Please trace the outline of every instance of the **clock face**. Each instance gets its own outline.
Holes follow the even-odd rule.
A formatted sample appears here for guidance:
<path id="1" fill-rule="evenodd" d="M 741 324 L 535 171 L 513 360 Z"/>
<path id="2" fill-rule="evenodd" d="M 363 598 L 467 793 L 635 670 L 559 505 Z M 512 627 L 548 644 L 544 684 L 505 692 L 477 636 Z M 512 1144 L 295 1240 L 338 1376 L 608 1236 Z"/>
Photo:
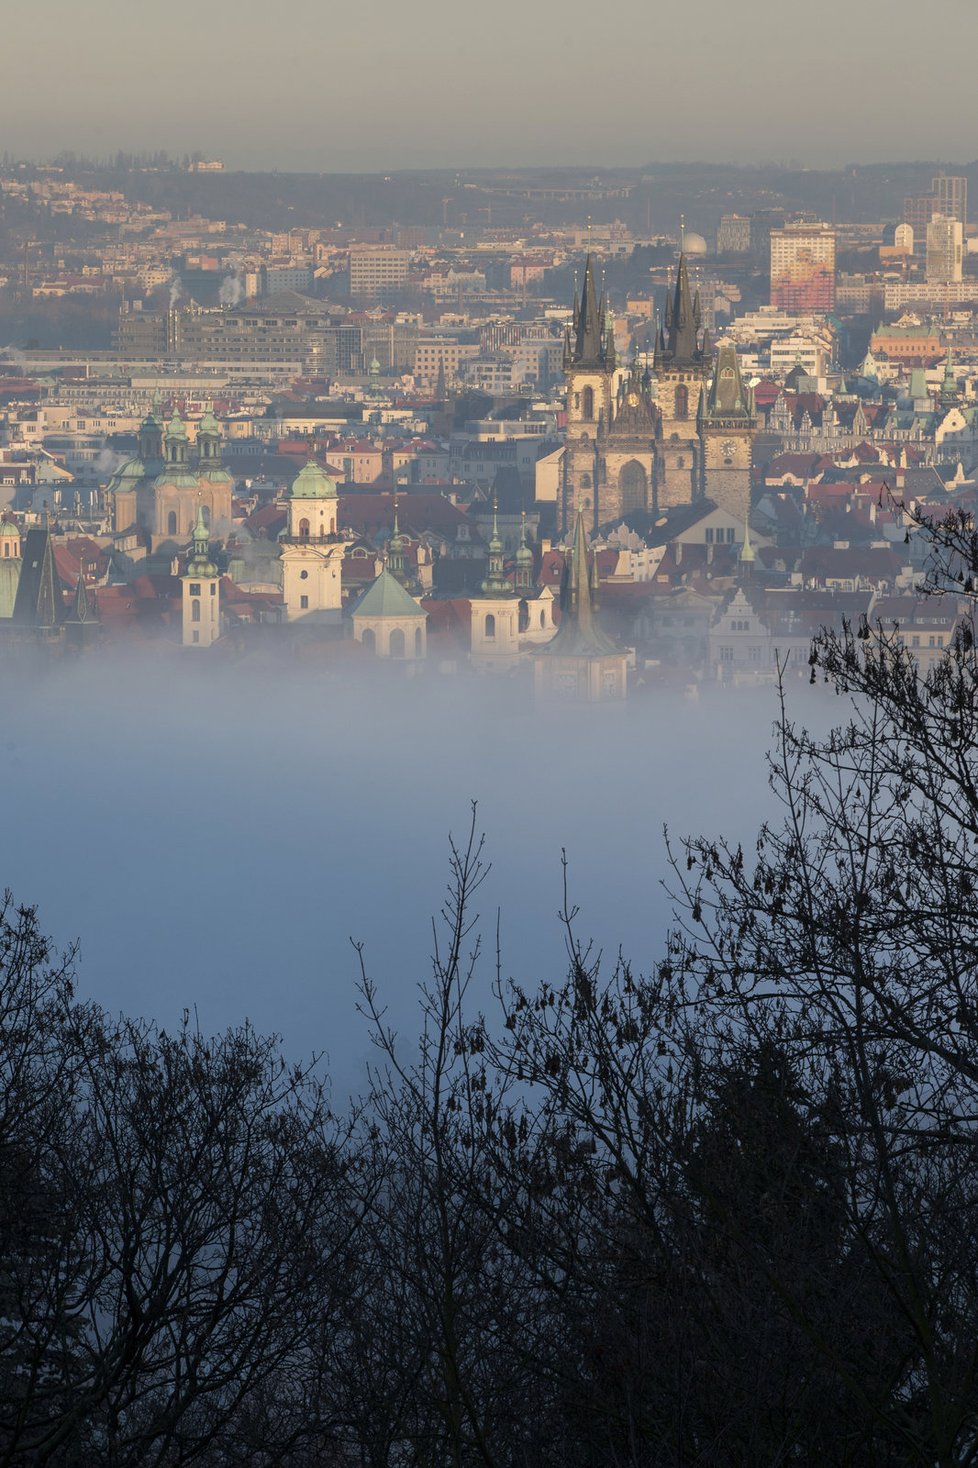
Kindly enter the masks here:
<path id="1" fill-rule="evenodd" d="M 639 405 L 639 398 L 637 393 L 633 391 L 628 393 L 626 401 L 629 406 L 636 407 Z"/>
<path id="2" fill-rule="evenodd" d="M 735 449 L 735 445 L 733 441 L 728 439 L 721 443 L 721 452 L 726 456 L 732 455 Z"/>

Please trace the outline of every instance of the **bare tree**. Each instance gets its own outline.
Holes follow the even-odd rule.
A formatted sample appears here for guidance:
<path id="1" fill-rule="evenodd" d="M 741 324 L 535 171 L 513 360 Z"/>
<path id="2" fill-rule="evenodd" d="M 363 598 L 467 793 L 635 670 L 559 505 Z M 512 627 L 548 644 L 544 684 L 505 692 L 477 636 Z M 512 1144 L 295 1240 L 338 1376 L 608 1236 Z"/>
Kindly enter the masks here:
<path id="1" fill-rule="evenodd" d="M 333 1426 L 323 1385 L 324 1327 L 335 1306 L 355 1225 L 349 1210 L 347 1129 L 333 1118 L 314 1068 L 286 1066 L 275 1043 L 246 1027 L 207 1040 L 185 1021 L 174 1037 L 139 1021 L 110 1022 L 97 1009 L 72 1003 L 67 967 L 51 961 L 32 912 L 7 912 L 3 930 L 4 1009 L 0 1048 L 10 1081 L 0 1134 L 0 1159 L 18 1191 L 6 1191 L 4 1306 L 0 1462 L 148 1464 L 231 1461 L 270 1462 L 309 1437 L 327 1445 Z"/>

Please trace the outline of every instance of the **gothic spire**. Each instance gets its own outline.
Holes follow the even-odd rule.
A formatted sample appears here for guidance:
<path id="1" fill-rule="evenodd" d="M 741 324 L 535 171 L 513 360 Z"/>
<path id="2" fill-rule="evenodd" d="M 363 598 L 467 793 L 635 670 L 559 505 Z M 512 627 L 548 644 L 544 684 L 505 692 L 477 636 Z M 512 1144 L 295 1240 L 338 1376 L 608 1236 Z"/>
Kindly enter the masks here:
<path id="1" fill-rule="evenodd" d="M 702 324 L 702 308 L 697 291 L 695 300 L 689 285 L 689 271 L 686 266 L 686 232 L 681 229 L 681 246 L 673 292 L 665 300 L 665 329 L 660 333 L 656 351 L 660 357 L 668 357 L 676 363 L 699 363 L 704 356 L 699 342 L 699 331 Z"/>
<path id="2" fill-rule="evenodd" d="M 595 284 L 592 257 L 589 251 L 586 262 L 584 278 L 575 326 L 574 364 L 604 366 L 604 339 L 603 300 L 599 302 Z"/>

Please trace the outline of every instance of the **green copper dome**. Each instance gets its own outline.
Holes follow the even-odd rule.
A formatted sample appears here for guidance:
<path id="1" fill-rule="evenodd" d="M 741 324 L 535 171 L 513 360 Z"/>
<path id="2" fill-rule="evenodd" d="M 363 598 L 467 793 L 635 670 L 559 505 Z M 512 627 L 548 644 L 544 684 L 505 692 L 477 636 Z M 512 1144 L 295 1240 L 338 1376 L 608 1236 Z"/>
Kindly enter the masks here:
<path id="1" fill-rule="evenodd" d="M 198 427 L 198 437 L 202 435 L 209 436 L 219 437 L 221 432 L 218 422 L 211 409 L 209 407 L 201 417 Z"/>
<path id="2" fill-rule="evenodd" d="M 337 498 L 337 485 L 311 457 L 293 482 L 290 491 L 290 498 L 324 499 L 323 498 Z"/>
<path id="3" fill-rule="evenodd" d="M 385 568 L 363 594 L 352 610 L 353 616 L 372 617 L 399 617 L 425 615 L 424 610 L 391 573 Z"/>
<path id="4" fill-rule="evenodd" d="M 20 538 L 22 533 L 19 527 L 13 521 L 2 520 L 0 523 L 0 537 L 15 537 Z"/>
<path id="5" fill-rule="evenodd" d="M 166 430 L 167 439 L 178 438 L 187 438 L 186 428 L 178 412 L 174 411 Z"/>

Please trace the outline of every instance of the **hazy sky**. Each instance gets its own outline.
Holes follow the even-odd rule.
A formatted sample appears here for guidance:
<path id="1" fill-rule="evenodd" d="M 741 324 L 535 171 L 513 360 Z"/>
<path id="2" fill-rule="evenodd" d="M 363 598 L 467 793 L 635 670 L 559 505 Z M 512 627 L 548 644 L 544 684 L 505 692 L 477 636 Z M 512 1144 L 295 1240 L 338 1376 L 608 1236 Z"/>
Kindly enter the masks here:
<path id="1" fill-rule="evenodd" d="M 81 939 L 80 994 L 169 1025 L 194 1004 L 208 1032 L 250 1018 L 262 1029 L 282 1032 L 291 1055 L 325 1048 L 340 1085 L 355 1083 L 368 1048 L 355 1012 L 353 936 L 365 940 L 369 970 L 381 986 L 400 1033 L 416 1033 L 416 985 L 429 971 L 432 917 L 446 893 L 449 831 L 465 832 L 471 799 L 477 798 L 493 870 L 477 901 L 488 948 L 477 999 L 490 1001 L 496 910 L 501 909 L 504 970 L 530 985 L 563 978 L 560 853 L 567 847 L 573 897 L 582 907 L 579 928 L 612 955 L 620 944 L 643 971 L 661 958 L 669 904 L 658 882 L 665 870 L 661 830 L 726 832 L 749 841 L 769 807 L 763 758 L 776 708 L 773 689 L 714 695 L 696 707 L 675 696 L 639 699 L 623 708 L 571 709 L 551 718 L 503 695 L 493 681 L 404 685 L 332 678 L 313 665 L 266 670 L 209 663 L 143 662 L 102 656 L 38 679 L 8 670 L 3 737 L 4 858 L 0 884 L 39 908 L 42 927 L 62 944 Z M 803 715 L 818 693 L 805 683 L 792 694 Z M 838 700 L 825 698 L 830 716 L 839 717 Z"/>
<path id="2" fill-rule="evenodd" d="M 25 155 L 152 148 L 219 155 L 233 167 L 331 170 L 581 162 L 635 164 L 650 160 L 798 160 L 814 164 L 893 159 L 969 160 L 977 153 L 973 61 L 978 33 L 977 0 L 820 0 L 815 9 L 772 0 L 624 0 L 603 9 L 586 0 L 496 0 L 490 4 L 449 4 L 444 0 L 374 0 L 346 6 L 299 0 L 277 7 L 260 0 L 172 0 L 150 12 L 125 0 L 46 0 L 5 0 L 5 68 L 0 100 L 1 146 Z"/>

